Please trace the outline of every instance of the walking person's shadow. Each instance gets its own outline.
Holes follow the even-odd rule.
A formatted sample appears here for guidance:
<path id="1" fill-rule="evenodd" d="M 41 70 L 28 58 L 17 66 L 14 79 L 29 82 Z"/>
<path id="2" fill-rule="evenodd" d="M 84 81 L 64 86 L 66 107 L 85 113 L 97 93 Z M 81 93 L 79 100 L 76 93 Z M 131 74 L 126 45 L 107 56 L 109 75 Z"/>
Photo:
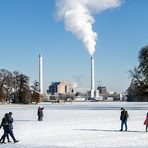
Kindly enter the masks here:
<path id="1" fill-rule="evenodd" d="M 131 131 L 133 130 L 123 131 L 117 130 L 103 129 L 75 129 L 75 130 L 88 131 L 93 131 L 91 132 L 95 131 L 98 132 L 96 131 L 101 132 L 121 132 L 134 133 L 145 133 L 145 131 L 133 131 L 135 130 Z"/>

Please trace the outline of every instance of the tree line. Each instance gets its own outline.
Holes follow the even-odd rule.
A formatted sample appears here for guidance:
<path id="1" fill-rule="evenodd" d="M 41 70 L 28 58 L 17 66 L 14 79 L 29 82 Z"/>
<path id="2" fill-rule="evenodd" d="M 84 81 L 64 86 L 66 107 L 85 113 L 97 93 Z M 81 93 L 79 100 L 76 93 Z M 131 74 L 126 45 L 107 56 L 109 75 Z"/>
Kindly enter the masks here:
<path id="1" fill-rule="evenodd" d="M 0 101 L 3 103 L 7 102 L 11 100 L 12 103 L 18 103 L 27 104 L 31 103 L 35 101 L 37 103 L 41 101 L 41 97 L 39 93 L 39 82 L 35 81 L 34 81 L 32 86 L 29 85 L 29 77 L 24 74 L 20 73 L 17 71 L 11 72 L 5 69 L 0 69 Z"/>

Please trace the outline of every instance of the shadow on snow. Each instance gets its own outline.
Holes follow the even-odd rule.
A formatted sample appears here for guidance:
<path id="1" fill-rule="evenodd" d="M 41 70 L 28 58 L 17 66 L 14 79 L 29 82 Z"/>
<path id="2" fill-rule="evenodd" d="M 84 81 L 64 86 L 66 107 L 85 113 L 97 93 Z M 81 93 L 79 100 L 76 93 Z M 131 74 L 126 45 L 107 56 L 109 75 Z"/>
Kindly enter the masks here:
<path id="1" fill-rule="evenodd" d="M 110 130 L 96 129 L 73 129 L 75 130 L 88 131 L 94 131 L 107 132 L 118 132 L 122 133 L 120 132 L 131 133 L 147 133 L 144 131 L 133 131 L 129 130 L 131 131 L 126 131 L 114 130 Z"/>

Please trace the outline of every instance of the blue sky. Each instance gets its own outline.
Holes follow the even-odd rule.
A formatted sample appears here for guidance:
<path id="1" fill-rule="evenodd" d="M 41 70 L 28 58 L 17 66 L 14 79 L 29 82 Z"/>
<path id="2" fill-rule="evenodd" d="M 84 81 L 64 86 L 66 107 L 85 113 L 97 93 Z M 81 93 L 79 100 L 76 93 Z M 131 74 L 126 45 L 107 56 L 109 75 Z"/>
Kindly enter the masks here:
<path id="1" fill-rule="evenodd" d="M 77 81 L 78 77 L 80 77 L 80 86 L 86 88 L 90 88 L 90 57 L 83 45 L 72 33 L 65 31 L 63 21 L 57 21 L 55 15 L 55 0 L 0 0 L 0 68 L 4 68 L 11 71 L 17 70 L 29 76 L 31 82 L 34 80 L 38 80 L 38 56 L 42 51 L 44 60 L 44 90 L 47 90 L 49 84 L 53 81 L 60 81 L 64 80 L 71 81 Z M 139 50 L 144 46 L 148 44 L 148 8 L 147 10 L 148 0 L 124 0 L 123 4 L 117 8 L 105 11 L 100 14 L 95 14 L 95 22 L 92 29 L 98 34 L 95 56 L 95 77 L 97 84 L 99 83 L 104 86 L 110 91 L 122 92 L 126 90 L 130 83 L 129 73 L 128 71 L 138 65 L 138 58 Z"/>

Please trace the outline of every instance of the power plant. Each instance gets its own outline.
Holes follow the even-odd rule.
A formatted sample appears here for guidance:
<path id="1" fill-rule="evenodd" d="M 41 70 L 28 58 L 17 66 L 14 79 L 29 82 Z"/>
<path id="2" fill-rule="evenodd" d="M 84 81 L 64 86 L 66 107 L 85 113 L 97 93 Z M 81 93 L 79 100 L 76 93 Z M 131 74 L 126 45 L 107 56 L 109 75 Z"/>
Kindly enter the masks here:
<path id="1" fill-rule="evenodd" d="M 42 54 L 40 54 L 39 57 L 39 90 L 40 94 L 43 94 L 43 61 Z"/>
<path id="2" fill-rule="evenodd" d="M 95 74 L 94 62 L 94 58 L 92 55 L 91 60 L 91 87 L 90 94 L 90 98 L 93 99 L 96 97 L 94 96 L 98 97 L 98 96 L 97 93 L 98 95 L 97 91 L 95 96 L 95 76 L 94 72 Z M 39 90 L 40 94 L 43 94 L 43 59 L 42 54 L 39 54 Z"/>

